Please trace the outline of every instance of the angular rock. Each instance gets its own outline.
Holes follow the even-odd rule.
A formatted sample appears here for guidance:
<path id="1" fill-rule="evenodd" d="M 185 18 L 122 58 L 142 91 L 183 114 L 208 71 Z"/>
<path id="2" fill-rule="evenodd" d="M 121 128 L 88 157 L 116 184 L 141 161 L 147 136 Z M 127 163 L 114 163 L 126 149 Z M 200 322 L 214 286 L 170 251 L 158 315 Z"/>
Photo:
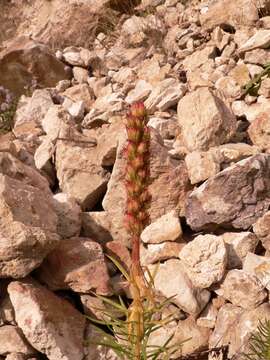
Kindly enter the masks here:
<path id="1" fill-rule="evenodd" d="M 65 65 L 57 59 L 47 46 L 38 42 L 25 37 L 18 37 L 7 46 L 8 47 L 0 52 L 0 69 L 1 67 L 0 81 L 1 85 L 10 90 L 17 95 L 20 95 L 25 92 L 25 87 L 29 87 L 29 86 L 34 78 L 40 86 L 47 87 L 52 87 L 56 85 L 58 81 L 69 77 L 69 76 L 65 69 Z"/>
<path id="2" fill-rule="evenodd" d="M 136 84 L 135 88 L 129 92 L 125 100 L 129 104 L 131 104 L 138 101 L 144 101 L 148 97 L 152 90 L 152 85 L 143 80 L 139 80 Z"/>
<path id="3" fill-rule="evenodd" d="M 0 266 L 0 277 L 13 277 L 18 278 L 26 276 L 34 269 L 39 266 L 48 253 L 53 250 L 58 243 L 59 237 L 56 233 L 57 217 L 54 211 L 52 196 L 49 193 L 4 175 L 0 175 L 0 195 L 1 199 L 0 214 L 0 231 L 1 235 Z"/>
<path id="4" fill-rule="evenodd" d="M 200 235 L 183 247 L 179 254 L 179 257 L 189 277 L 195 286 L 201 288 L 208 288 L 213 284 L 221 280 L 225 272 L 227 261 L 227 251 L 222 237 L 208 234 L 206 235 Z"/>
<path id="5" fill-rule="evenodd" d="M 54 200 L 54 205 L 55 211 L 58 217 L 57 232 L 62 238 L 68 238 L 80 235 L 81 225 L 81 210 L 79 206 L 73 198 L 64 193 L 59 193 L 53 196 Z"/>
<path id="6" fill-rule="evenodd" d="M 6 355 L 9 353 L 16 352 L 21 353 L 27 355 L 32 355 L 36 353 L 36 351 L 30 345 L 26 340 L 24 336 L 19 328 L 11 325 L 5 325 L 0 327 L 0 336 L 1 340 L 0 345 L 0 355 Z"/>
<path id="7" fill-rule="evenodd" d="M 57 248 L 49 254 L 41 266 L 38 271 L 39 278 L 49 286 L 52 290 L 65 289 L 69 288 L 76 292 L 87 293 L 94 291 L 101 295 L 110 295 L 109 279 L 108 272 L 103 252 L 101 246 L 91 239 L 75 237 L 73 238 L 63 240 Z"/>
<path id="8" fill-rule="evenodd" d="M 148 244 L 147 248 L 146 248 L 142 246 L 141 249 L 141 263 L 143 266 L 147 266 L 154 263 L 161 262 L 174 258 L 178 258 L 178 255 L 181 250 L 185 245 L 185 243 L 181 243 L 169 241 L 167 241 L 160 244 Z"/>
<path id="9" fill-rule="evenodd" d="M 159 218 L 154 222 L 147 226 L 143 231 L 141 235 L 141 239 L 144 243 L 149 244 L 149 243 L 154 244 L 158 244 L 167 241 L 175 241 L 180 238 L 182 234 L 182 230 L 180 220 L 178 215 L 176 211 L 172 210 Z"/>
<path id="10" fill-rule="evenodd" d="M 225 277 L 220 287 L 216 292 L 223 297 L 228 300 L 234 305 L 239 306 L 245 309 L 250 309 L 254 308 L 259 305 L 264 301 L 267 296 L 267 292 L 264 290 L 264 286 L 256 279 L 256 277 L 249 274 L 242 270 L 230 270 Z"/>
<path id="11" fill-rule="evenodd" d="M 202 150 L 208 150 L 210 147 L 222 144 L 229 141 L 236 131 L 236 119 L 231 110 L 227 107 L 225 103 L 206 88 L 199 88 L 199 89 L 186 95 L 179 101 L 177 110 L 179 123 L 182 129 L 183 142 L 189 151 Z"/>
<path id="12" fill-rule="evenodd" d="M 270 259 L 269 257 L 256 255 L 252 253 L 248 253 L 245 259 L 243 266 L 243 270 L 248 273 L 255 276 L 263 285 L 267 290 L 270 290 Z"/>
<path id="13" fill-rule="evenodd" d="M 269 142 L 270 138 L 269 134 L 270 128 L 270 118 L 268 112 L 261 112 L 250 125 L 248 129 L 248 134 L 253 144 L 257 146 L 262 150 L 269 150 L 270 148 Z"/>
<path id="14" fill-rule="evenodd" d="M 98 212 L 82 212 L 82 224 L 83 236 L 94 239 L 96 241 L 101 244 L 104 244 L 109 241 L 113 240 L 111 230 L 112 226 L 108 212 L 103 211 Z"/>
<path id="15" fill-rule="evenodd" d="M 269 179 L 270 173 L 270 155 L 264 154 L 258 154 L 243 160 L 227 168 L 210 179 L 193 191 L 189 196 L 187 200 L 186 215 L 187 221 L 193 230 L 209 228 L 212 224 L 227 225 L 239 229 L 248 229 L 261 216 L 267 211 L 270 203 L 269 193 L 270 183 Z"/>
<path id="16" fill-rule="evenodd" d="M 166 297 L 173 297 L 172 302 L 186 312 L 194 315 L 199 314 L 208 302 L 210 297 L 210 293 L 206 290 L 199 289 L 194 286 L 191 281 L 186 274 L 180 261 L 176 259 L 171 259 L 160 265 L 158 269 L 157 273 L 154 279 L 155 289 L 159 292 Z M 148 267 L 150 271 L 155 271 L 156 268 L 154 264 L 152 267 Z"/>
<path id="17" fill-rule="evenodd" d="M 185 156 L 185 161 L 187 168 L 191 184 L 195 184 L 205 180 L 212 176 L 216 175 L 220 170 L 220 164 L 217 158 L 214 153 L 209 151 L 207 152 L 197 151 L 193 151 Z"/>
<path id="18" fill-rule="evenodd" d="M 267 211 L 263 216 L 259 218 L 253 226 L 253 230 L 256 235 L 262 243 L 263 247 L 267 250 L 270 250 L 270 211 Z"/>
<path id="19" fill-rule="evenodd" d="M 151 197 L 149 212 L 151 223 L 160 217 L 172 210 L 176 210 L 181 217 L 184 212 L 184 206 L 186 197 L 191 188 L 184 163 L 180 161 L 172 160 L 158 133 L 154 129 L 150 128 L 151 133 L 150 152 L 150 170 L 149 185 L 148 189 Z M 107 212 L 110 218 L 114 235 L 114 240 L 121 240 L 126 242 L 128 237 L 124 228 L 123 224 L 126 202 L 126 193 L 124 183 L 126 161 L 124 157 L 124 153 L 125 143 L 121 142 L 118 147 L 117 156 L 106 194 L 103 200 L 103 207 Z"/>
<path id="20" fill-rule="evenodd" d="M 84 106 L 86 110 L 86 111 L 90 111 L 94 102 L 93 94 L 92 93 L 90 87 L 86 84 L 79 84 L 71 87 L 66 90 L 65 91 L 62 95 L 66 98 L 70 100 L 75 103 L 78 102 L 83 101 Z"/>
<path id="21" fill-rule="evenodd" d="M 185 57 L 184 61 L 183 62 L 184 69 L 192 72 L 204 64 L 210 59 L 214 58 L 215 52 L 215 47 L 213 46 L 207 46 L 201 50 L 194 51 L 191 55 Z"/>
<path id="22" fill-rule="evenodd" d="M 266 29 L 260 29 L 256 31 L 256 32 L 251 38 L 247 40 L 247 42 L 242 45 L 238 50 L 239 53 L 241 53 L 253 50 L 259 48 L 268 48 L 270 44 L 270 30 Z"/>
<path id="23" fill-rule="evenodd" d="M 227 269 L 233 269 L 237 268 L 241 269 L 246 258 L 250 252 L 255 252 L 256 247 L 259 241 L 256 235 L 251 232 L 227 232 L 222 235 L 223 240 L 224 240 L 227 251 L 228 257 L 227 265 Z"/>
<path id="24" fill-rule="evenodd" d="M 214 306 L 212 302 L 210 302 L 202 312 L 198 318 L 196 322 L 198 326 L 209 328 L 214 328 L 216 323 L 216 320 L 218 312 L 217 308 Z"/>
<path id="25" fill-rule="evenodd" d="M 16 320 L 19 326 L 22 330 L 26 338 L 33 347 L 47 356 L 49 360 L 82 360 L 84 356 L 83 348 L 85 320 L 84 316 L 77 311 L 69 302 L 58 297 L 44 287 L 32 283 L 15 281 L 10 283 L 8 290 L 15 312 Z"/>

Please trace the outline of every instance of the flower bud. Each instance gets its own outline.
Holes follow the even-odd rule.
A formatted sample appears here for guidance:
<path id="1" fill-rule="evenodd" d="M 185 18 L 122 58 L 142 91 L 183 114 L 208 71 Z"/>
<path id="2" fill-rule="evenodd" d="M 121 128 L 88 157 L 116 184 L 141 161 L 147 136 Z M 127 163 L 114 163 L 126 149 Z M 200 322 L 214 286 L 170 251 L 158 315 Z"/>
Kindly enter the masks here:
<path id="1" fill-rule="evenodd" d="M 147 116 L 147 112 L 143 102 L 137 102 L 133 104 L 132 104 L 130 108 L 130 113 L 134 116 L 143 118 Z"/>

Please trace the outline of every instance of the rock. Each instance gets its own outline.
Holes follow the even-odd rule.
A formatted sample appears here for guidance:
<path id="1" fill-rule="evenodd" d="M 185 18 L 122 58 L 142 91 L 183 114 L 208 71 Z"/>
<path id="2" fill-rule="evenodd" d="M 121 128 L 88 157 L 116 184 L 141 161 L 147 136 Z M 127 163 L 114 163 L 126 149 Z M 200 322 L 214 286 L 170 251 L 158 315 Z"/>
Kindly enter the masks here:
<path id="1" fill-rule="evenodd" d="M 270 318 L 270 308 L 269 304 L 265 303 L 252 310 L 245 310 L 237 320 L 231 330 L 231 339 L 229 349 L 228 357 L 230 358 L 235 355 L 240 353 L 240 352 L 244 353 L 248 353 L 249 347 L 249 341 L 251 333 L 256 331 L 260 321 L 269 320 Z"/>
<path id="2" fill-rule="evenodd" d="M 82 215 L 82 224 L 83 236 L 91 238 L 98 242 L 98 243 L 103 244 L 112 240 L 113 240 L 111 232 L 112 224 L 111 226 L 110 218 L 108 213 L 104 211 L 100 211 L 102 212 L 83 212 Z"/>
<path id="3" fill-rule="evenodd" d="M 66 48 L 65 48 L 62 54 L 64 60 L 69 64 L 73 66 L 76 66 L 87 67 L 90 65 L 91 61 L 90 59 L 94 56 L 93 55 L 90 50 L 79 47 L 71 46 Z"/>
<path id="4" fill-rule="evenodd" d="M 57 232 L 62 238 L 68 238 L 80 235 L 81 225 L 81 209 L 73 198 L 64 193 L 59 193 L 53 196 L 54 200 L 54 205 L 55 211 L 58 217 Z"/>
<path id="5" fill-rule="evenodd" d="M 161 66 L 162 61 L 161 58 L 158 58 L 158 55 L 155 54 L 152 58 L 148 59 L 145 59 L 138 70 L 138 75 L 139 79 L 145 80 L 153 86 L 155 87 L 156 86 L 166 78 L 169 73 L 171 67 L 167 62 L 165 66 Z"/>
<path id="6" fill-rule="evenodd" d="M 27 282 L 14 281 L 9 284 L 8 290 L 15 312 L 16 320 L 19 326 L 22 330 L 26 338 L 33 347 L 47 356 L 49 360 L 73 360 L 75 359 L 82 360 L 84 356 L 83 349 L 83 340 L 85 323 L 85 319 L 71 304 L 55 295 L 44 287 Z"/>
<path id="7" fill-rule="evenodd" d="M 141 235 L 141 239 L 144 243 L 148 244 L 150 243 L 154 244 L 158 244 L 167 241 L 175 241 L 180 238 L 182 234 L 182 230 L 180 221 L 179 217 L 176 212 L 177 211 L 172 210 L 159 218 L 154 222 L 147 226 L 143 231 Z"/>
<path id="8" fill-rule="evenodd" d="M 195 70 L 204 64 L 210 59 L 214 58 L 215 52 L 215 47 L 213 46 L 206 46 L 204 49 L 195 51 L 190 55 L 185 57 L 183 64 L 185 70 L 193 71 Z"/>
<path id="9" fill-rule="evenodd" d="M 270 148 L 269 142 L 270 138 L 269 134 L 270 128 L 270 118 L 268 114 L 268 112 L 261 112 L 250 125 L 248 129 L 248 134 L 253 144 L 259 147 L 262 151 L 265 150 L 269 150 Z"/>
<path id="10" fill-rule="evenodd" d="M 250 232 L 227 232 L 222 235 L 223 240 L 224 240 L 227 251 L 228 256 L 227 269 L 232 269 L 239 268 L 241 269 L 249 252 L 255 252 L 256 247 L 259 241 L 256 235 Z"/>
<path id="11" fill-rule="evenodd" d="M 109 176 L 108 172 L 102 168 L 97 159 L 97 155 L 96 140 L 83 135 L 64 124 L 59 135 L 59 139 L 57 143 L 55 159 L 57 175 L 59 182 L 60 189 L 65 193 L 75 198 L 77 202 L 81 205 L 83 209 L 92 209 L 100 199 L 105 192 Z"/>
<path id="12" fill-rule="evenodd" d="M 229 74 L 236 82 L 236 83 L 242 87 L 248 82 L 250 81 L 249 69 L 248 68 L 246 64 L 244 64 L 238 63 L 229 73 Z"/>
<path id="13" fill-rule="evenodd" d="M 49 136 L 45 136 L 42 142 L 36 150 L 34 156 L 35 167 L 43 173 L 47 178 L 51 185 L 54 185 L 55 181 L 55 173 L 53 168 L 52 161 L 55 151 L 55 140 Z"/>
<path id="14" fill-rule="evenodd" d="M 231 338 L 232 331 L 238 323 L 240 315 L 243 313 L 243 309 L 229 303 L 227 303 L 221 307 L 218 314 L 214 330 L 211 335 L 209 339 L 209 348 L 217 348 L 229 345 Z"/>
<path id="15" fill-rule="evenodd" d="M 269 98 L 270 96 L 270 79 L 268 78 L 266 78 L 262 80 L 260 87 L 258 91 L 258 95 L 261 95 L 265 97 L 265 98 Z"/>
<path id="16" fill-rule="evenodd" d="M 14 310 L 12 304 L 8 295 L 6 293 L 4 297 L 2 297 L 0 311 L 0 325 L 3 326 L 4 324 L 15 325 L 16 325 Z"/>
<path id="17" fill-rule="evenodd" d="M 63 101 L 63 106 L 68 112 L 76 122 L 80 123 L 84 118 L 85 110 L 85 104 L 83 101 L 71 102 L 73 101 L 65 97 L 64 103 Z"/>
<path id="18" fill-rule="evenodd" d="M 47 46 L 25 37 L 18 37 L 8 45 L 5 49 L 0 52 L 0 69 L 1 67 L 0 81 L 1 85 L 10 90 L 17 95 L 22 95 L 25 91 L 25 87 L 29 87 L 34 78 L 40 86 L 47 87 L 52 87 L 56 85 L 58 81 L 69 77 L 69 76 L 65 69 L 65 65 L 57 59 Z"/>
<path id="19" fill-rule="evenodd" d="M 74 78 L 77 82 L 81 84 L 83 83 L 87 83 L 89 76 L 89 74 L 88 70 L 84 69 L 80 67 L 76 67 L 76 65 L 73 69 L 73 74 Z"/>
<path id="20" fill-rule="evenodd" d="M 117 241 L 111 241 L 106 243 L 106 248 L 107 252 L 110 256 L 118 261 L 128 272 L 131 267 L 131 256 L 129 251 L 126 246 L 124 246 L 121 242 Z"/>
<path id="21" fill-rule="evenodd" d="M 270 250 L 270 211 L 267 211 L 263 216 L 259 218 L 253 226 L 253 230 L 256 235 L 262 243 L 263 247 L 267 250 Z"/>
<path id="22" fill-rule="evenodd" d="M 151 222 L 153 222 L 163 215 L 172 210 L 176 210 L 178 215 L 183 215 L 185 199 L 191 187 L 189 183 L 185 166 L 181 161 L 172 160 L 169 155 L 167 150 L 158 134 L 154 129 L 150 128 L 151 133 L 150 154 L 150 170 L 149 185 L 148 189 L 151 196 L 151 200 L 149 212 Z M 125 145 L 122 141 L 118 147 L 116 160 L 110 180 L 108 184 L 108 189 L 102 203 L 105 210 L 110 218 L 114 235 L 114 240 L 120 240 L 126 242 L 128 238 L 123 225 L 123 219 L 126 203 L 126 193 L 124 184 L 125 170 L 125 160 L 123 152 Z"/>
<path id="23" fill-rule="evenodd" d="M 110 294 L 108 273 L 102 249 L 100 245 L 91 239 L 75 237 L 73 238 L 63 240 L 59 246 L 53 251 L 49 255 L 45 260 L 39 269 L 38 273 L 41 280 L 47 284 L 53 290 L 69 288 L 76 292 L 87 293 L 94 291 L 101 295 L 108 295 Z"/>
<path id="24" fill-rule="evenodd" d="M 228 144 L 224 144 L 219 146 L 215 148 L 211 148 L 209 151 L 214 153 L 216 158 L 218 158 L 223 168 L 233 164 L 234 163 L 251 156 L 260 153 L 260 149 L 256 146 L 252 146 L 245 143 L 230 143 Z"/>
<path id="25" fill-rule="evenodd" d="M 261 216 L 266 212 L 269 206 L 270 199 L 268 197 L 269 188 L 270 184 L 268 180 L 269 176 L 269 172 L 270 156 L 265 154 L 258 154 L 243 160 L 227 168 L 210 179 L 193 191 L 187 199 L 186 216 L 188 224 L 195 230 L 203 229 L 209 227 L 214 224 L 223 225 L 228 225 L 237 229 L 248 229 Z"/>
<path id="26" fill-rule="evenodd" d="M 164 115 L 168 113 L 163 112 L 161 113 L 155 113 L 153 117 L 151 117 L 148 123 L 148 126 L 154 128 L 158 131 L 161 136 L 163 140 L 167 139 L 169 140 L 173 138 L 176 138 L 180 133 L 180 128 L 178 124 L 177 117 L 175 116 L 172 117 L 170 114 L 168 118 Z"/>
<path id="27" fill-rule="evenodd" d="M 239 53 L 241 53 L 253 50 L 259 48 L 268 48 L 270 44 L 270 30 L 266 29 L 258 29 L 253 36 L 247 40 L 247 42 L 242 45 L 238 50 Z"/>
<path id="28" fill-rule="evenodd" d="M 234 1 L 230 0 L 223 0 L 211 4 L 207 9 L 200 17 L 200 21 L 203 27 L 208 28 L 213 28 L 219 25 L 225 24 L 233 26 L 239 25 L 239 19 L 241 19 L 241 25 L 251 25 L 255 23 L 259 18 L 259 1 L 247 0 L 239 0 L 238 6 L 236 8 Z"/>
<path id="29" fill-rule="evenodd" d="M 79 84 L 68 88 L 62 95 L 73 102 L 79 102 L 83 101 L 84 106 L 87 112 L 89 112 L 94 104 L 94 100 L 93 95 L 90 88 L 87 84 Z"/>
<path id="30" fill-rule="evenodd" d="M 216 175 L 220 170 L 220 164 L 213 152 L 207 151 L 209 152 L 194 151 L 190 153 L 185 157 L 185 161 L 187 168 L 189 177 L 191 184 L 195 184 L 205 180 L 212 176 Z"/>
<path id="31" fill-rule="evenodd" d="M 24 277 L 34 269 L 39 266 L 48 253 L 53 250 L 58 243 L 59 237 L 56 233 L 57 217 L 54 211 L 52 198 L 49 193 L 4 175 L 0 175 L 0 192 L 1 196 L 0 219 L 0 232 L 3 239 L 0 254 L 0 277 L 12 277 L 17 278 Z"/>
<path id="32" fill-rule="evenodd" d="M 270 58 L 270 55 L 268 50 L 266 49 L 254 49 L 256 50 L 252 50 L 245 53 L 245 60 L 247 63 L 263 65 L 268 62 L 269 62 Z"/>
<path id="33" fill-rule="evenodd" d="M 140 81 L 137 81 L 135 88 L 128 93 L 128 95 L 125 100 L 129 104 L 140 101 L 144 101 L 148 97 L 152 90 L 152 85 L 143 80 L 138 80 Z"/>
<path id="34" fill-rule="evenodd" d="M 13 352 L 18 352 L 22 353 L 26 355 L 31 355 L 35 354 L 35 351 L 26 340 L 24 336 L 19 328 L 11 325 L 5 325 L 0 327 L 0 335 L 1 339 L 0 348 L 0 355 L 6 355 Z"/>
<path id="35" fill-rule="evenodd" d="M 200 235 L 183 247 L 179 254 L 179 257 L 189 277 L 195 286 L 201 288 L 208 288 L 213 284 L 221 280 L 225 272 L 227 261 L 227 254 L 224 242 L 222 238 L 214 235 L 206 234 L 208 235 Z"/>
<path id="36" fill-rule="evenodd" d="M 206 88 L 199 88 L 199 89 L 186 95 L 179 101 L 177 110 L 179 123 L 182 129 L 183 142 L 189 151 L 202 150 L 208 150 L 210 147 L 224 143 L 229 141 L 236 131 L 236 118 L 222 100 L 217 97 Z"/>
<path id="37" fill-rule="evenodd" d="M 174 258 L 178 258 L 178 254 L 185 244 L 186 243 L 181 243 L 169 241 L 167 241 L 160 244 L 150 244 L 146 247 L 148 248 L 142 247 L 141 248 L 141 263 L 143 266 L 147 266 L 155 263 L 160 262 Z"/>
<path id="38" fill-rule="evenodd" d="M 216 320 L 218 312 L 217 308 L 212 304 L 214 303 L 209 303 L 206 307 L 202 312 L 198 318 L 196 322 L 198 326 L 209 328 L 214 328 L 216 323 Z"/>
<path id="39" fill-rule="evenodd" d="M 248 273 L 255 276 L 263 285 L 267 290 L 270 290 L 270 259 L 269 257 L 256 255 L 252 253 L 248 253 L 245 259 L 243 266 L 243 270 Z"/>
<path id="40" fill-rule="evenodd" d="M 26 356 L 24 354 L 20 353 L 11 353 L 7 355 L 6 360 L 26 360 Z M 30 357 L 32 358 L 29 360 L 37 360 L 36 356 L 35 358 Z"/>
<path id="41" fill-rule="evenodd" d="M 187 313 L 196 315 L 200 313 L 203 308 L 205 307 L 208 302 L 210 297 L 210 293 L 206 290 L 199 289 L 194 286 L 186 274 L 180 261 L 176 259 L 172 259 L 163 263 L 159 266 L 156 274 L 154 280 L 155 289 L 159 292 L 166 297 L 173 297 L 172 302 L 174 303 Z M 154 264 L 151 268 L 149 265 L 149 271 L 155 271 L 156 267 Z"/>
<path id="42" fill-rule="evenodd" d="M 52 105 L 48 110 L 46 114 L 42 120 L 42 127 L 47 135 L 48 135 L 51 141 L 52 141 L 56 140 L 59 136 L 62 125 L 66 123 L 70 125 L 70 126 L 74 125 L 74 122 L 71 117 L 67 110 L 62 107 L 64 106 L 58 105 Z"/>
<path id="43" fill-rule="evenodd" d="M 249 274 L 242 270 L 230 270 L 225 277 L 220 287 L 216 292 L 223 297 L 228 300 L 234 305 L 239 306 L 245 309 L 250 309 L 254 308 L 259 305 L 264 301 L 267 296 L 267 292 L 264 290 L 264 286 L 253 276 Z"/>

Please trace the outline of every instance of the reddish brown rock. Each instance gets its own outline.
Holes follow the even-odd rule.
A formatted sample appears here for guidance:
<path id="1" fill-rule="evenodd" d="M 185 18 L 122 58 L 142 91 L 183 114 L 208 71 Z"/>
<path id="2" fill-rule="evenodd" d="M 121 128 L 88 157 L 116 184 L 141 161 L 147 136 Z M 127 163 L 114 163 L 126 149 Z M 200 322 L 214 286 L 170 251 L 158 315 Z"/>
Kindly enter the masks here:
<path id="1" fill-rule="evenodd" d="M 15 352 L 19 352 L 25 355 L 32 355 L 36 353 L 36 352 L 30 345 L 27 341 L 19 328 L 11 325 L 5 325 L 0 327 L 0 336 L 1 340 L 0 345 L 0 355 L 6 355 L 9 353 Z"/>
<path id="2" fill-rule="evenodd" d="M 262 243 L 262 244 L 266 250 L 270 250 L 270 211 L 267 211 L 263 216 L 259 218 L 253 226 L 253 230 L 254 232 Z"/>
<path id="3" fill-rule="evenodd" d="M 209 179 L 190 194 L 187 200 L 186 216 L 188 224 L 195 230 L 209 228 L 214 225 L 225 225 L 240 229 L 248 229 L 261 216 L 268 210 L 270 203 L 270 198 L 269 194 L 270 186 L 270 155 L 264 154 L 259 154 L 241 161 L 227 168 L 215 176 Z"/>
<path id="4" fill-rule="evenodd" d="M 87 293 L 95 290 L 98 294 L 105 295 L 110 294 L 109 281 L 109 277 L 102 249 L 100 245 L 91 239 L 74 237 L 72 238 L 63 240 L 59 246 L 53 251 L 48 256 L 39 269 L 39 277 L 43 282 L 47 283 L 50 288 L 54 290 L 59 289 L 66 289 L 70 288 L 77 292 Z"/>
<path id="5" fill-rule="evenodd" d="M 260 150 L 269 150 L 270 148 L 270 120 L 269 113 L 267 112 L 261 112 L 251 124 L 248 129 L 248 133 L 252 143 L 260 148 Z"/>
<path id="6" fill-rule="evenodd" d="M 15 312 L 16 320 L 19 326 L 22 330 L 26 338 L 33 347 L 47 356 L 49 360 L 82 360 L 84 356 L 83 347 L 83 340 L 86 318 L 77 311 L 69 302 L 58 297 L 44 287 L 33 283 L 16 281 L 9 284 L 8 290 Z"/>

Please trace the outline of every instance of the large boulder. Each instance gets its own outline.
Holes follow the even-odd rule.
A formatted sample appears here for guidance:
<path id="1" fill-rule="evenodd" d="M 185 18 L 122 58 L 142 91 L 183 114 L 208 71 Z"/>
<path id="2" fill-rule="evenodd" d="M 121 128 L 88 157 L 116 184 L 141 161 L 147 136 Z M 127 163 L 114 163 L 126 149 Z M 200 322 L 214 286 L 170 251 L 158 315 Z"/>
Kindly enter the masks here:
<path id="1" fill-rule="evenodd" d="M 258 154 L 243 160 L 227 168 L 213 177 L 209 179 L 190 194 L 187 200 L 186 216 L 188 224 L 195 230 L 207 228 L 219 225 L 228 226 L 239 229 L 247 229 L 256 222 L 256 220 L 264 214 L 268 210 L 270 202 L 269 192 L 270 188 L 270 155 L 266 154 Z"/>

